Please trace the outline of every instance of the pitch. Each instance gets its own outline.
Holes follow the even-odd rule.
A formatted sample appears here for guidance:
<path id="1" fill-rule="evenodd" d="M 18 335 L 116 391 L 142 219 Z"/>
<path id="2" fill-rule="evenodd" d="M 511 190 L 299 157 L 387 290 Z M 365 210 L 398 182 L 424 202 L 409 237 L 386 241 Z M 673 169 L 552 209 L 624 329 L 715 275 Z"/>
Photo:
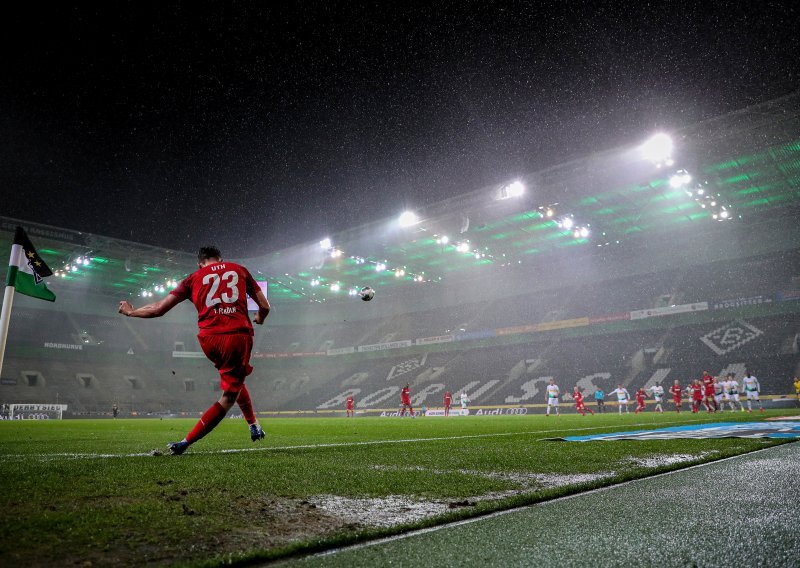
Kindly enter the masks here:
<path id="1" fill-rule="evenodd" d="M 571 414 L 547 418 L 542 415 L 399 419 L 395 418 L 324 418 L 263 420 L 268 437 L 259 444 L 251 443 L 245 422 L 230 418 L 183 456 L 151 455 L 188 428 L 191 420 L 10 421 L 0 424 L 0 451 L 4 464 L 4 482 L 0 491 L 0 551 L 11 565 L 106 565 L 244 563 L 306 553 L 539 501 L 782 443 L 776 440 L 744 439 L 626 441 L 581 443 L 545 442 L 543 438 L 719 421 L 719 415 L 650 414 L 583 417 Z M 753 415 L 726 413 L 724 420 L 754 420 Z M 797 411 L 768 411 L 764 417 L 793 415 Z"/>

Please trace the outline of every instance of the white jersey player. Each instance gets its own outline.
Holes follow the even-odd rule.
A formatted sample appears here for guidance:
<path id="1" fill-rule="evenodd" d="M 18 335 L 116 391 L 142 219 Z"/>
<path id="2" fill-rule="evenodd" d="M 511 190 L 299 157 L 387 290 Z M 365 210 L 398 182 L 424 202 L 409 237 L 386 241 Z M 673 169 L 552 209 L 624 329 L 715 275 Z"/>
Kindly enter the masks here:
<path id="1" fill-rule="evenodd" d="M 460 402 L 462 410 L 466 410 L 470 401 L 465 391 L 460 392 Z"/>
<path id="2" fill-rule="evenodd" d="M 560 394 L 559 387 L 555 383 L 555 379 L 550 379 L 549 384 L 547 387 L 547 403 L 546 416 L 550 415 L 551 408 L 555 408 L 555 412 L 557 416 L 560 416 L 559 405 L 559 398 Z"/>
<path id="3" fill-rule="evenodd" d="M 719 377 L 714 377 L 713 383 L 714 389 L 714 398 L 716 405 L 720 412 L 724 411 L 722 407 L 723 403 L 724 386 L 723 382 L 719 380 Z"/>
<path id="4" fill-rule="evenodd" d="M 661 405 L 663 400 L 664 390 L 663 386 L 659 383 L 655 385 L 647 389 L 647 390 L 651 392 L 654 398 L 656 404 L 654 410 L 663 413 L 663 409 Z"/>
<path id="5" fill-rule="evenodd" d="M 623 410 L 623 406 L 626 413 L 630 412 L 629 411 L 628 406 L 630 400 L 630 396 L 627 389 L 623 388 L 621 384 L 618 384 L 617 388 L 610 393 L 616 395 L 618 400 L 618 413 L 621 414 Z"/>
<path id="6" fill-rule="evenodd" d="M 752 401 L 754 400 L 759 403 L 760 412 L 764 413 L 763 405 L 761 404 L 759 395 L 760 389 L 760 385 L 756 377 L 749 372 L 748 371 L 742 381 L 742 382 L 746 397 L 748 408 L 748 412 L 752 412 Z"/>
<path id="7" fill-rule="evenodd" d="M 724 390 L 724 398 L 728 403 L 732 411 L 736 410 L 734 403 L 738 404 L 741 411 L 745 411 L 739 397 L 739 387 L 738 383 L 735 379 L 735 373 L 729 373 L 726 381 L 723 382 Z"/>

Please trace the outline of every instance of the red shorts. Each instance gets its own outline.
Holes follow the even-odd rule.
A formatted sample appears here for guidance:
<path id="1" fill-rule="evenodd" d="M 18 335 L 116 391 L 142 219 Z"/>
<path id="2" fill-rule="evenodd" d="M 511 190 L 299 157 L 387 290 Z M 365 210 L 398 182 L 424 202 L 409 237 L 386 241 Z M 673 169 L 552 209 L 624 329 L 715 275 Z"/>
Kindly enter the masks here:
<path id="1" fill-rule="evenodd" d="M 249 363 L 254 338 L 248 334 L 220 334 L 202 336 L 198 337 L 203 352 L 219 371 L 222 391 L 236 393 L 240 391 L 246 377 L 252 372 L 253 368 Z"/>

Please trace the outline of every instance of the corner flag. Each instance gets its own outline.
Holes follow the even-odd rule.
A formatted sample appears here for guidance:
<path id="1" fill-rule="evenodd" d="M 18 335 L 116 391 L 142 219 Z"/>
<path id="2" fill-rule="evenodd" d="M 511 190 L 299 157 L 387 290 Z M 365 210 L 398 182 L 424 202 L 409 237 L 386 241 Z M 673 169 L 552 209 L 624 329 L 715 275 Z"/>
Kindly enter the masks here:
<path id="1" fill-rule="evenodd" d="M 57 297 L 49 290 L 44 282 L 44 278 L 52 275 L 53 273 L 37 252 L 22 227 L 17 227 L 12 247 L 6 285 L 14 287 L 19 293 L 32 297 L 53 302 Z"/>

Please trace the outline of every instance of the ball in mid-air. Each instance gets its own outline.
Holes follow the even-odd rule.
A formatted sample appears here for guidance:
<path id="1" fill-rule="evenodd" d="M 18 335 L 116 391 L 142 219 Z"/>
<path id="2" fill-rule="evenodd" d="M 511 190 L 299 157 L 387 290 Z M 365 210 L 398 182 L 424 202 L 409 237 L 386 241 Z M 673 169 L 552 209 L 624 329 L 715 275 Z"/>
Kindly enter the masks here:
<path id="1" fill-rule="evenodd" d="M 369 301 L 373 299 L 375 292 L 371 287 L 365 286 L 360 290 L 359 295 L 363 301 Z"/>

